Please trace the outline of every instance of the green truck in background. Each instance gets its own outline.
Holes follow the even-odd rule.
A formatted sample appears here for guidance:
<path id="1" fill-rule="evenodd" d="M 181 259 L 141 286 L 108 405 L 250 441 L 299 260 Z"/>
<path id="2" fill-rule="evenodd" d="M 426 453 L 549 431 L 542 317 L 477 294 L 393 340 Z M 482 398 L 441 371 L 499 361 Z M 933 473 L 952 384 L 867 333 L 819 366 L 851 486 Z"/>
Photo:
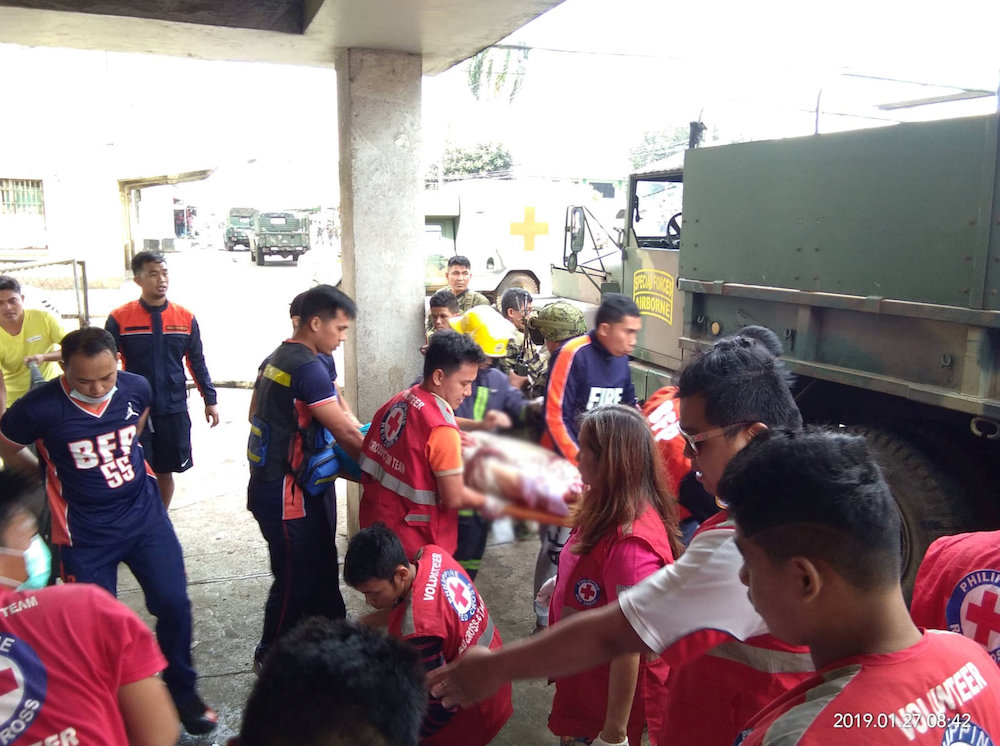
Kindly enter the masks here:
<path id="1" fill-rule="evenodd" d="M 862 432 L 884 469 L 903 518 L 904 579 L 909 589 L 928 543 L 941 534 L 1000 526 L 1000 180 L 998 176 L 998 115 L 897 125 L 876 129 L 687 150 L 682 168 L 632 175 L 620 251 L 596 256 L 585 240 L 595 227 L 585 208 L 572 209 L 562 267 L 552 270 L 555 295 L 597 302 L 601 292 L 620 291 L 632 297 L 642 310 L 643 326 L 631 365 L 638 396 L 643 399 L 667 382 L 689 356 L 750 323 L 770 327 L 784 340 L 786 366 L 797 376 L 794 391 L 805 420 Z"/>
<path id="2" fill-rule="evenodd" d="M 234 207 L 229 210 L 228 220 L 224 235 L 224 243 L 226 251 L 233 251 L 238 246 L 242 246 L 253 253 L 255 242 L 256 221 L 258 212 L 255 208 Z"/>
<path id="3" fill-rule="evenodd" d="M 278 256 L 292 259 L 293 263 L 297 263 L 300 256 L 310 250 L 310 221 L 308 216 L 289 212 L 262 212 L 257 216 L 256 245 L 250 256 L 258 266 L 264 266 L 266 256 Z"/>

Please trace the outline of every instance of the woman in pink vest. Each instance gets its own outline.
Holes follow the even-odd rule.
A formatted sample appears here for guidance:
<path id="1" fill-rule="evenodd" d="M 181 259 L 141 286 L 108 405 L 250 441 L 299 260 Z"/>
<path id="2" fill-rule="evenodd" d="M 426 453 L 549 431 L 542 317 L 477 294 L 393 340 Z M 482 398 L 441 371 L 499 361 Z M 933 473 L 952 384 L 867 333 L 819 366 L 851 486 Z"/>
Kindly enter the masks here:
<path id="1" fill-rule="evenodd" d="M 613 602 L 619 593 L 673 560 L 680 550 L 675 500 L 669 494 L 663 464 L 647 422 L 635 408 L 618 405 L 594 408 L 583 415 L 579 433 L 579 468 L 586 487 L 575 516 L 575 526 L 561 554 L 550 607 L 550 622 Z M 665 704 L 667 668 L 658 657 L 646 659 L 640 654 L 627 654 L 590 671 L 555 680 L 556 690 L 548 727 L 567 744 L 579 740 L 596 744 L 639 744 L 646 724 L 654 746 Z"/>

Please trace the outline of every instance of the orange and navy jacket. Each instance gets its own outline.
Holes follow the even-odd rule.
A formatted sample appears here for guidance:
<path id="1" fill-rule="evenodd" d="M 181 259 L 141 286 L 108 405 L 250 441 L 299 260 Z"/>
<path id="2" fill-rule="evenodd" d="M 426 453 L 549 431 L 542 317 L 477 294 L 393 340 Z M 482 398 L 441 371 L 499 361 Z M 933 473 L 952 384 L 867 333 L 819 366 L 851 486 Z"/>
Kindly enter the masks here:
<path id="1" fill-rule="evenodd" d="M 636 400 L 627 356 L 613 357 L 592 333 L 567 340 L 556 352 L 551 363 L 545 398 L 543 444 L 573 463 L 577 464 L 579 417 L 583 412 L 603 404 L 620 403 L 634 407 Z"/>
<path id="2" fill-rule="evenodd" d="M 175 414 L 187 411 L 187 396 L 185 362 L 207 406 L 217 404 L 217 395 L 205 362 L 198 324 L 193 314 L 181 306 L 168 301 L 162 306 L 149 306 L 140 298 L 112 311 L 104 327 L 114 336 L 122 357 L 124 370 L 144 376 L 150 382 L 153 395 L 151 415 Z"/>

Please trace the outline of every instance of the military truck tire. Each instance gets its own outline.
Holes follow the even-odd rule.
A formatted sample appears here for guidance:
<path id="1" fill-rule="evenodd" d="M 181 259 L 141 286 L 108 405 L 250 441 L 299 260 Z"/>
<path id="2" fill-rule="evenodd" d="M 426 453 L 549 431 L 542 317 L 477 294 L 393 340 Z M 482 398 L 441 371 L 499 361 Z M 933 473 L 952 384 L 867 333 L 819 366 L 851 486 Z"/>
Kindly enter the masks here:
<path id="1" fill-rule="evenodd" d="M 900 436 L 878 428 L 863 426 L 852 426 L 847 430 L 865 437 L 870 450 L 881 467 L 899 510 L 902 523 L 902 583 L 905 597 L 909 603 L 918 567 L 928 546 L 936 538 L 970 529 L 969 509 L 959 486 L 943 474 L 926 455 Z"/>
<path id="2" fill-rule="evenodd" d="M 257 266 L 265 266 L 265 255 L 263 250 L 261 247 L 257 247 L 255 254 L 255 259 Z"/>
<path id="3" fill-rule="evenodd" d="M 497 288 L 496 295 L 498 299 L 502 296 L 505 291 L 513 287 L 519 287 L 524 289 L 533 295 L 539 294 L 539 284 L 530 274 L 523 272 L 514 272 L 507 275 L 501 282 Z"/>

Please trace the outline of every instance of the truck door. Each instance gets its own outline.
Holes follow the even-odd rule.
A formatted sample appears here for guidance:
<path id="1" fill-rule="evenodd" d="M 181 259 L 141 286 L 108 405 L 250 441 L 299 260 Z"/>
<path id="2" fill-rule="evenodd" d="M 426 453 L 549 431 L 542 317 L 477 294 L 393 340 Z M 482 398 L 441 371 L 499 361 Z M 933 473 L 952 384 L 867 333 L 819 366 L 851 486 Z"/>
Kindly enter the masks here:
<path id="1" fill-rule="evenodd" d="M 682 363 L 679 342 L 683 326 L 683 295 L 677 291 L 682 218 L 681 214 L 682 170 L 677 170 L 633 176 L 630 181 L 623 272 L 623 293 L 632 298 L 639 308 L 643 321 L 633 358 L 676 371 Z M 655 382 L 646 387 L 655 391 Z"/>

